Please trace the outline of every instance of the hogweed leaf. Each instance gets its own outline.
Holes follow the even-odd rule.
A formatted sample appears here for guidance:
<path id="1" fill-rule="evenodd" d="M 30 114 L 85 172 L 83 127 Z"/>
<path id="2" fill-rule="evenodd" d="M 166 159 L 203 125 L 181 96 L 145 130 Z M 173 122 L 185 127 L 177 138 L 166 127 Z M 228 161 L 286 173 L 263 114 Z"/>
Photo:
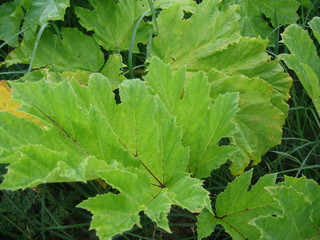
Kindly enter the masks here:
<path id="1" fill-rule="evenodd" d="M 17 116 L 23 118 L 35 120 L 29 114 L 19 111 L 18 109 L 20 106 L 20 104 L 12 99 L 11 91 L 13 91 L 7 86 L 6 81 L 0 81 L 0 111 L 4 111 L 9 112 L 16 115 Z"/>
<path id="2" fill-rule="evenodd" d="M 44 182 L 85 181 L 99 178 L 104 180 L 113 187 L 120 191 L 119 195 L 108 194 L 89 199 L 78 205 L 91 211 L 94 215 L 91 227 L 96 229 L 100 238 L 109 239 L 114 235 L 130 229 L 135 224 L 139 225 L 139 212 L 144 211 L 159 226 L 170 232 L 167 216 L 171 206 L 175 204 L 194 212 L 209 206 L 209 193 L 202 188 L 202 181 L 193 178 L 186 172 L 189 156 L 188 149 L 182 146 L 183 129 L 176 125 L 175 119 L 166 108 L 159 96 L 149 94 L 146 84 L 139 80 L 127 80 L 120 84 L 120 104 L 116 103 L 109 81 L 100 74 L 92 74 L 85 84 L 68 78 L 58 83 L 45 79 L 38 81 L 12 84 L 15 99 L 21 103 L 21 109 L 41 121 L 42 125 L 36 124 L 7 112 L 0 112 L 1 129 L 0 136 L 1 162 L 9 163 L 8 172 L 2 185 L 1 189 L 15 189 L 33 187 Z M 105 221 L 103 217 L 112 216 L 116 211 L 118 220 L 127 215 L 120 224 L 111 220 Z M 40 170 L 35 174 L 31 169 Z"/>
<path id="3" fill-rule="evenodd" d="M 196 8 L 191 18 L 183 21 L 183 7 L 178 5 L 169 8 L 161 13 L 158 18 L 159 31 L 159 35 L 153 40 L 152 45 L 151 55 L 156 56 L 163 60 L 167 63 L 171 63 L 175 69 L 191 63 L 200 58 L 203 58 L 225 48 L 230 44 L 237 42 L 240 38 L 237 22 L 239 17 L 235 12 L 237 8 L 233 7 L 229 10 L 225 12 L 220 12 L 218 9 L 218 1 L 205 1 Z M 229 24 L 225 24 L 227 18 Z M 183 42 L 184 48 L 180 47 Z M 191 28 L 194 31 L 187 31 Z M 203 22 L 209 23 L 204 25 Z M 170 29 L 166 27 L 170 25 Z"/>
<path id="4" fill-rule="evenodd" d="M 217 97 L 214 104 L 211 106 L 199 127 L 198 141 L 194 144 L 190 145 L 191 152 L 190 167 L 191 172 L 198 177 L 204 177 L 209 176 L 212 169 L 216 169 L 226 161 L 226 159 L 230 159 L 237 150 L 237 148 L 228 144 L 226 145 L 219 146 L 219 141 L 225 138 L 231 138 L 238 128 L 234 122 L 235 115 L 238 111 L 238 107 L 239 97 L 238 93 L 226 93 Z"/>
<path id="5" fill-rule="evenodd" d="M 177 123 L 183 128 L 183 137 L 182 141 L 185 146 L 190 147 L 189 171 L 197 177 L 204 177 L 209 176 L 211 171 L 217 168 L 233 155 L 237 149 L 233 146 L 219 146 L 219 141 L 223 138 L 232 137 L 236 129 L 236 125 L 232 122 L 238 109 L 238 105 L 239 97 L 237 93 L 227 93 L 220 96 L 216 99 L 214 104 L 211 104 L 211 100 L 209 96 L 209 87 L 208 80 L 204 72 L 200 72 L 196 74 L 186 84 L 186 69 L 182 68 L 174 73 L 170 65 L 165 64 L 157 58 L 153 57 L 148 68 L 148 75 L 144 77 L 148 85 L 152 89 L 152 93 L 159 95 L 160 100 L 165 103 L 170 113 L 177 117 Z"/>
<path id="6" fill-rule="evenodd" d="M 121 1 L 110 0 L 106 1 L 100 0 L 90 0 L 89 2 L 93 8 L 92 10 L 79 7 L 75 7 L 75 11 L 80 20 L 80 22 L 86 29 L 94 31 L 93 37 L 101 46 L 110 51 L 119 51 L 128 50 L 130 41 L 130 38 L 136 23 L 143 13 L 149 9 L 149 5 L 147 0 L 139 1 L 133 1 L 129 0 Z M 136 36 L 136 41 L 146 43 L 148 38 L 149 28 L 146 24 L 142 22 Z"/>
<path id="7" fill-rule="evenodd" d="M 283 41 L 288 48 L 292 54 L 281 54 L 280 56 L 285 62 L 287 66 L 295 71 L 304 88 L 307 92 L 311 98 L 319 115 L 320 115 L 320 59 L 317 53 L 316 47 L 313 42 L 309 37 L 308 33 L 301 28 L 297 25 L 290 25 L 283 34 Z M 309 23 L 315 33 L 315 37 L 320 35 L 319 30 L 320 23 L 319 18 L 315 18 Z"/>
<path id="8" fill-rule="evenodd" d="M 279 213 L 281 209 L 266 188 L 275 184 L 276 175 L 268 175 L 259 179 L 259 181 L 248 191 L 252 174 L 252 171 L 249 171 L 236 178 L 232 183 L 228 185 L 224 192 L 218 195 L 215 208 L 215 216 L 207 210 L 204 210 L 198 217 L 199 221 L 198 225 L 199 239 L 208 236 L 211 232 L 205 228 L 210 227 L 212 231 L 217 224 L 222 225 L 234 240 L 259 239 L 260 235 L 259 231 L 249 223 L 258 216 L 270 215 Z"/>
<path id="9" fill-rule="evenodd" d="M 320 234 L 319 227 L 319 223 L 313 222 L 311 216 L 314 211 L 319 211 L 319 208 L 313 210 L 311 199 L 305 196 L 302 192 L 298 192 L 294 187 L 288 186 L 278 186 L 274 187 L 268 187 L 267 189 L 278 203 L 280 204 L 283 209 L 283 214 L 276 216 L 262 216 L 258 217 L 251 222 L 252 225 L 257 227 L 261 232 L 261 239 L 292 239 L 318 239 Z M 317 194 L 319 194 L 319 187 L 317 190 Z"/>
<path id="10" fill-rule="evenodd" d="M 308 200 L 311 204 L 310 205 L 311 211 L 310 218 L 313 223 L 313 225 L 320 229 L 320 214 L 319 216 L 318 211 L 320 208 L 320 197 L 319 193 L 320 191 L 320 186 L 315 181 L 311 179 L 307 179 L 306 177 L 296 178 L 286 176 L 284 184 L 289 187 L 293 187 L 296 191 L 304 195 Z"/>

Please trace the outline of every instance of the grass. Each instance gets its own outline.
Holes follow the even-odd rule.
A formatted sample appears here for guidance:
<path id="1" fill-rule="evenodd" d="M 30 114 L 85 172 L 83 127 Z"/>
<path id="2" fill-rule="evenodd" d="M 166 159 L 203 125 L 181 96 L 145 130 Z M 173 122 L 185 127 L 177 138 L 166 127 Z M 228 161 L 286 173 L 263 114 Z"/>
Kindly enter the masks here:
<path id="1" fill-rule="evenodd" d="M 69 239 L 94 240 L 98 239 L 94 231 L 88 230 L 92 214 L 75 206 L 89 197 L 115 190 L 109 187 L 105 188 L 96 181 L 91 181 L 87 184 L 79 183 L 43 184 L 34 189 L 14 191 L 0 191 L 0 238 L 4 240 L 37 239 L 42 240 Z M 280 181 L 286 175 L 297 177 L 303 175 L 320 183 L 320 120 L 310 99 L 293 72 L 289 72 L 294 80 L 291 91 L 290 108 L 287 120 L 283 129 L 284 133 L 281 144 L 270 150 L 263 158 L 261 163 L 255 167 L 254 180 L 269 173 L 277 173 Z M 140 216 L 142 228 L 135 227 L 130 231 L 114 237 L 114 239 L 123 240 L 157 239 L 178 240 L 196 239 L 196 219 L 194 215 L 183 209 L 173 206 L 169 215 L 170 225 L 173 233 L 169 234 L 160 229 L 144 214 Z M 204 185 L 211 194 L 211 198 L 214 202 L 218 194 L 224 190 L 228 183 L 234 179 L 228 169 L 228 164 L 224 164 L 220 169 L 212 172 L 211 177 L 205 179 Z M 19 64 L 7 68 L 3 65 L 0 69 L 0 79 L 17 79 L 30 70 L 31 66 Z M 300 8 L 299 12 L 300 16 L 298 23 L 308 29 L 307 23 L 312 17 L 320 15 L 320 0 L 314 0 L 310 8 Z M 128 74 L 133 77 L 135 68 L 142 66 L 140 56 L 135 56 L 132 52 L 132 45 L 128 60 L 129 64 Z M 222 239 L 232 239 L 218 226 L 207 240 Z M 0 41 L 0 58 L 2 62 L 12 48 Z M 267 50 L 274 56 L 287 51 L 282 44 L 276 44 L 276 48 Z M 71 17 L 68 24 L 73 26 L 78 23 Z M 1 165 L 1 175 L 6 172 L 5 166 Z M 156 21 L 153 8 L 152 20 Z"/>

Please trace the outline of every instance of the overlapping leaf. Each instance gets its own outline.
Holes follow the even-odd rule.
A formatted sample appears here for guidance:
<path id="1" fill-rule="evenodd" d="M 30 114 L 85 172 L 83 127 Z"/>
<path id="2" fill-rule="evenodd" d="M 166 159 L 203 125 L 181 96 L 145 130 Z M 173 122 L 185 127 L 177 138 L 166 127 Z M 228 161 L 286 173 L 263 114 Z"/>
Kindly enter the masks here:
<path id="1" fill-rule="evenodd" d="M 214 100 L 220 93 L 233 92 L 240 92 L 240 111 L 236 118 L 240 128 L 233 140 L 241 149 L 233 158 L 233 164 L 231 168 L 234 174 L 240 174 L 251 161 L 256 165 L 260 160 L 262 155 L 271 147 L 280 143 L 281 133 L 281 128 L 284 122 L 288 107 L 285 102 L 289 97 L 288 93 L 291 82 L 290 78 L 283 71 L 277 61 L 273 62 L 265 52 L 267 41 L 261 39 L 247 38 L 240 38 L 238 24 L 239 17 L 236 12 L 237 7 L 233 6 L 226 11 L 218 11 L 218 1 L 205 1 L 198 6 L 191 17 L 187 21 L 183 19 L 181 6 L 174 6 L 164 11 L 158 16 L 159 30 L 159 36 L 154 39 L 151 53 L 172 66 L 173 70 L 179 72 L 180 68 L 186 65 L 187 77 L 191 78 L 194 73 L 200 70 L 208 72 L 211 96 Z M 271 130 L 273 134 L 263 134 Z M 191 26 L 194 31 L 188 31 Z M 203 22 L 208 22 L 204 27 Z M 165 26 L 171 25 L 169 29 Z"/>
<path id="2" fill-rule="evenodd" d="M 158 96 L 154 96 L 147 93 L 146 85 L 140 80 L 125 81 L 120 86 L 121 104 L 116 104 L 112 90 L 107 79 L 100 75 L 96 74 L 89 77 L 88 85 L 84 86 L 73 80 L 65 80 L 58 84 L 47 80 L 13 84 L 15 98 L 23 104 L 21 109 L 39 120 L 42 124 L 35 124 L 24 119 L 7 112 L 0 112 L 1 127 L 0 148 L 6 151 L 2 156 L 1 162 L 9 163 L 8 172 L 1 187 L 13 189 L 32 187 L 45 182 L 78 181 L 85 181 L 97 178 L 101 178 L 120 191 L 119 195 L 109 194 L 90 199 L 79 205 L 94 213 L 92 228 L 97 229 L 99 236 L 104 239 L 110 239 L 114 235 L 130 229 L 134 224 L 139 224 L 139 212 L 143 211 L 161 227 L 169 231 L 167 216 L 172 204 L 176 204 L 193 212 L 198 211 L 209 204 L 208 193 L 202 188 L 200 180 L 191 178 L 186 171 L 189 155 L 188 150 L 181 145 L 182 129 L 176 125 L 174 117 L 170 114 Z M 114 221 L 106 222 L 103 218 L 116 212 L 119 219 L 126 215 L 126 220 L 120 224 Z M 31 169 L 37 169 L 36 173 Z"/>
<path id="3" fill-rule="evenodd" d="M 230 44 L 239 41 L 240 37 L 238 30 L 238 24 L 239 16 L 235 13 L 238 7 L 233 7 L 223 13 L 218 10 L 218 1 L 205 1 L 196 8 L 194 13 L 190 19 L 184 20 L 183 17 L 183 7 L 179 5 L 173 6 L 162 12 L 161 13 L 158 18 L 159 32 L 159 36 L 153 40 L 153 42 L 151 54 L 157 56 L 166 62 L 171 64 L 175 69 L 179 68 L 185 64 L 187 64 L 188 70 L 195 71 L 204 69 L 196 69 L 189 67 L 190 64 L 202 58 L 209 56 L 213 53 L 221 50 L 225 48 Z"/>
<path id="4" fill-rule="evenodd" d="M 92 10 L 78 7 L 75 9 L 76 13 L 80 18 L 80 23 L 88 30 L 93 30 L 94 32 L 93 36 L 99 44 L 108 50 L 119 51 L 128 50 L 131 36 L 138 19 L 149 9 L 149 4 L 147 0 L 139 1 L 133 0 L 135 1 L 128 0 L 120 1 L 110 0 L 106 1 L 102 0 L 89 0 L 90 3 L 93 8 Z M 148 38 L 149 28 L 146 24 L 142 22 L 136 35 L 136 42 L 146 42 Z"/>
<path id="5" fill-rule="evenodd" d="M 214 104 L 211 104 L 211 100 L 209 94 L 209 87 L 208 80 L 204 72 L 200 72 L 194 75 L 187 84 L 185 68 L 180 69 L 174 74 L 172 68 L 157 58 L 153 58 L 148 69 L 148 74 L 145 78 L 147 83 L 151 88 L 154 93 L 158 95 L 165 104 L 170 112 L 177 117 L 177 123 L 183 127 L 183 145 L 190 147 L 190 154 L 189 171 L 198 177 L 205 177 L 209 176 L 212 170 L 217 168 L 233 155 L 237 149 L 233 146 L 219 146 L 219 141 L 223 138 L 231 137 L 236 131 L 236 125 L 232 122 L 238 109 L 238 103 L 239 99 L 237 93 L 226 93 L 217 97 Z"/>
<path id="6" fill-rule="evenodd" d="M 289 68 L 293 69 L 296 73 L 304 88 L 307 92 L 311 98 L 315 106 L 319 116 L 320 116 L 320 59 L 317 53 L 316 47 L 313 42 L 309 37 L 308 33 L 300 27 L 296 25 L 290 25 L 283 34 L 283 41 L 291 52 L 291 54 L 282 54 L 281 57 L 285 62 Z M 320 17 L 315 17 L 309 24 L 313 31 L 316 38 L 320 42 Z"/>
<path id="7" fill-rule="evenodd" d="M 218 195 L 214 214 L 205 209 L 198 217 L 198 239 L 201 239 L 211 234 L 217 224 L 222 225 L 234 240 L 257 239 L 277 239 L 281 240 L 298 239 L 318 239 L 320 234 L 319 225 L 319 211 L 320 207 L 319 200 L 320 186 L 315 182 L 304 177 L 298 178 L 286 177 L 284 182 L 275 184 L 275 179 L 276 175 L 267 175 L 263 177 L 247 192 L 252 173 L 251 171 L 243 174 L 226 187 L 224 192 Z"/>
<path id="8" fill-rule="evenodd" d="M 291 178 L 286 178 L 283 186 L 269 187 L 267 189 L 283 209 L 283 213 L 277 216 L 261 216 L 251 222 L 251 224 L 257 227 L 261 232 L 261 239 L 282 239 L 286 240 L 293 239 L 319 239 L 320 234 L 319 221 L 319 215 L 318 213 L 320 209 L 319 200 L 320 187 L 315 181 L 304 178 L 297 179 Z"/>
<path id="9" fill-rule="evenodd" d="M 249 224 L 250 221 L 261 215 L 271 215 L 279 212 L 280 209 L 277 203 L 265 188 L 267 186 L 271 186 L 275 184 L 275 175 L 269 175 L 260 179 L 252 188 L 249 192 L 248 189 L 253 171 L 250 172 L 244 173 L 228 186 L 225 191 L 218 196 L 215 208 L 215 216 L 207 210 L 204 210 L 198 217 L 198 239 L 201 239 L 211 234 L 217 224 L 221 224 L 234 240 L 259 239 L 260 234 L 258 229 Z"/>
<path id="10" fill-rule="evenodd" d="M 98 72 L 102 67 L 104 63 L 103 55 L 98 45 L 92 37 L 85 35 L 76 29 L 70 28 L 62 28 L 60 34 L 61 34 L 60 38 L 57 34 L 52 34 L 50 30 L 45 30 L 41 37 L 36 53 L 33 65 L 35 67 L 41 67 L 48 66 L 59 72 L 66 71 L 84 70 L 94 72 Z M 31 39 L 23 42 L 21 47 L 13 51 L 7 59 L 7 64 L 20 63 L 29 63 L 29 58 L 32 53 L 35 39 Z M 81 41 L 77 40 L 81 38 Z"/>

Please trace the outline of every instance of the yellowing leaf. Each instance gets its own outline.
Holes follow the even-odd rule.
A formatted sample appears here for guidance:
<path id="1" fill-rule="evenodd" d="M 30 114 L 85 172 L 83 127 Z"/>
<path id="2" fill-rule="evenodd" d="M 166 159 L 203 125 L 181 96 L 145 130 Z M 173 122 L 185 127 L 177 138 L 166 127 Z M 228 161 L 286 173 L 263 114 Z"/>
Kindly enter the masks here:
<path id="1" fill-rule="evenodd" d="M 20 106 L 20 104 L 12 99 L 11 90 L 6 83 L 6 81 L 0 81 L 0 111 L 6 111 L 11 113 L 21 118 L 32 119 L 33 119 L 32 116 L 26 113 L 17 110 Z"/>

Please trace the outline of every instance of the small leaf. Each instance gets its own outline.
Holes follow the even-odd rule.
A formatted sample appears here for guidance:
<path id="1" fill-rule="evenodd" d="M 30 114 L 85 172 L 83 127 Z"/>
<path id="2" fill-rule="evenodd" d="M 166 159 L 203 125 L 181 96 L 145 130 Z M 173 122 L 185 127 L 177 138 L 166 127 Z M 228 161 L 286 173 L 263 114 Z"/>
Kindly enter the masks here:
<path id="1" fill-rule="evenodd" d="M 277 217 L 269 216 L 265 216 L 259 217 L 251 222 L 251 224 L 257 227 L 261 232 L 261 239 L 277 239 L 281 240 L 298 239 L 317 239 L 319 235 L 319 224 L 317 223 L 318 227 L 314 225 L 310 217 L 313 211 L 319 211 L 319 209 L 314 209 L 311 207 L 311 203 L 309 199 L 305 197 L 302 193 L 297 192 L 293 187 L 283 186 L 279 186 L 275 187 L 268 187 L 267 189 L 278 203 L 280 204 L 283 209 L 283 215 Z"/>
<path id="2" fill-rule="evenodd" d="M 314 104 L 319 116 L 320 116 L 320 58 L 318 57 L 316 48 L 313 42 L 310 38 L 307 32 L 297 25 L 289 25 L 283 34 L 283 41 L 291 52 L 291 54 L 281 54 L 280 56 L 285 62 L 289 68 L 293 69 L 296 73 L 304 88 L 307 92 L 311 98 Z M 319 18 L 314 18 L 310 23 L 310 25 L 315 34 L 316 37 L 320 35 L 320 32 L 318 32 L 320 24 Z"/>
<path id="3" fill-rule="evenodd" d="M 266 189 L 265 187 L 273 186 L 275 183 L 275 175 L 268 175 L 259 179 L 259 181 L 254 185 L 250 191 L 248 191 L 252 174 L 252 171 L 249 171 L 236 178 L 232 183 L 228 185 L 224 192 L 218 195 L 216 202 L 216 211 L 215 215 L 206 211 L 199 216 L 198 230 L 201 234 L 201 238 L 210 234 L 208 230 L 203 228 L 210 226 L 212 231 L 217 224 L 221 224 L 234 240 L 259 239 L 260 235 L 259 231 L 249 223 L 258 216 L 272 215 L 280 212 L 280 208 L 277 203 Z"/>

